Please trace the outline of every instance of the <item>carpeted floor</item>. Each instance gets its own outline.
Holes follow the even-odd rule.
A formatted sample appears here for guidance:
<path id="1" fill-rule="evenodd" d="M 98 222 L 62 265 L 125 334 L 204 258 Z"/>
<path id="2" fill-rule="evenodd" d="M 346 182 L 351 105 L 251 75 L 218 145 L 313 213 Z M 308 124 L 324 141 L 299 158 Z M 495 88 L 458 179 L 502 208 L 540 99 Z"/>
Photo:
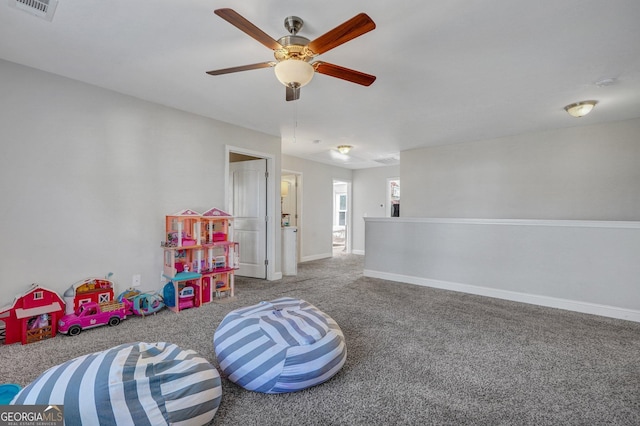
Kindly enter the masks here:
<path id="1" fill-rule="evenodd" d="M 363 257 L 354 255 L 340 255 L 333 258 L 300 264 L 298 274 L 275 282 L 236 278 L 236 299 L 222 303 L 214 303 L 176 314 L 165 310 L 153 317 L 131 317 L 116 327 L 104 327 L 86 331 L 76 337 L 61 336 L 35 344 L 0 346 L 0 381 L 26 385 L 47 368 L 82 354 L 103 350 L 121 343 L 136 341 L 168 341 L 198 352 L 217 366 L 212 344 L 213 333 L 225 314 L 236 308 L 284 296 L 296 297 L 309 301 L 335 319 L 344 331 L 348 350 L 347 362 L 341 371 L 326 383 L 300 392 L 280 395 L 267 395 L 249 392 L 223 379 L 223 399 L 212 425 L 462 425 L 640 425 L 640 324 L 635 323 L 363 277 Z"/>

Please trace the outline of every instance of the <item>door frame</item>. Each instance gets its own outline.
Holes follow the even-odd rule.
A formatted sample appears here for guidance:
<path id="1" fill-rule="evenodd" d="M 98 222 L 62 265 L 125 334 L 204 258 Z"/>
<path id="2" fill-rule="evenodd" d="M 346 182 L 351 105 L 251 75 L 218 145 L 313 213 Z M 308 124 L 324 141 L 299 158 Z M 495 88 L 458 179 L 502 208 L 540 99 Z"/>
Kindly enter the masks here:
<path id="1" fill-rule="evenodd" d="M 266 279 L 270 281 L 282 278 L 282 273 L 275 271 L 276 260 L 280 258 L 276 249 L 280 242 L 279 235 L 276 231 L 274 218 L 279 217 L 279 213 L 276 210 L 276 204 L 279 210 L 279 202 L 275 203 L 275 195 L 277 192 L 279 201 L 280 176 L 280 172 L 276 174 L 275 163 L 275 156 L 271 154 L 262 152 L 255 151 L 231 145 L 225 145 L 225 171 L 224 176 L 225 210 L 229 211 L 231 206 L 229 206 L 229 161 L 230 153 L 234 153 L 246 155 L 266 160 L 268 174 L 266 192 L 267 213 L 266 236 L 266 254 L 268 262 L 266 270 Z M 278 229 L 280 224 L 280 220 L 278 220 Z M 278 186 L 276 192 L 276 182 Z"/>

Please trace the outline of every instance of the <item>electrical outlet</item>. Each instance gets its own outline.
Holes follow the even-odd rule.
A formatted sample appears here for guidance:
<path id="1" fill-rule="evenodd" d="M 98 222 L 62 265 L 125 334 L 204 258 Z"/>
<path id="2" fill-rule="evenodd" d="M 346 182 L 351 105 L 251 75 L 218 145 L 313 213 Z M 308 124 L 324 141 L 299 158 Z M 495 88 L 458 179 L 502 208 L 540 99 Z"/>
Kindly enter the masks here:
<path id="1" fill-rule="evenodd" d="M 132 285 L 133 287 L 137 287 L 140 286 L 141 282 L 141 275 L 139 274 L 134 274 L 132 280 Z"/>
<path id="2" fill-rule="evenodd" d="M 165 278 L 162 270 L 160 273 L 160 282 L 164 282 L 165 280 Z"/>

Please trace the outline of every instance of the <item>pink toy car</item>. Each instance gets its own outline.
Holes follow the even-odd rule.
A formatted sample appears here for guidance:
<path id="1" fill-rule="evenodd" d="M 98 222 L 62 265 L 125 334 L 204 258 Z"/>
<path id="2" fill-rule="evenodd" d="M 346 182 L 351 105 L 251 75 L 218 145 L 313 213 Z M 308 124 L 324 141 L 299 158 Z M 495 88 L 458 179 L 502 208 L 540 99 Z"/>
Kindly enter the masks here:
<path id="1" fill-rule="evenodd" d="M 79 334 L 85 329 L 106 325 L 114 326 L 119 324 L 121 320 L 126 319 L 127 315 L 131 314 L 131 302 L 124 298 L 122 303 L 115 302 L 106 304 L 100 304 L 93 302 L 88 302 L 81 305 L 75 313 L 63 316 L 58 322 L 58 331 L 71 336 L 75 336 Z"/>

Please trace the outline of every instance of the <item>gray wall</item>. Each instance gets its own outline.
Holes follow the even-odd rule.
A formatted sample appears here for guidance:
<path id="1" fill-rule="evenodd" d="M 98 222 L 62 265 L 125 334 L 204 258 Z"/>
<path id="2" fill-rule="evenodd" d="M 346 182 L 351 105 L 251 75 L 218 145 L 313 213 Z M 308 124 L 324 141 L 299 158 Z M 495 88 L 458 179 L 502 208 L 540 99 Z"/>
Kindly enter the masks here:
<path id="1" fill-rule="evenodd" d="M 91 276 L 103 276 L 112 271 L 119 290 L 131 286 L 132 274 L 142 274 L 142 290 L 159 289 L 163 255 L 160 246 L 164 231 L 164 216 L 185 208 L 203 211 L 211 207 L 225 208 L 225 144 L 274 155 L 279 170 L 280 142 L 277 138 L 165 107 L 75 81 L 0 60 L 0 200 L 0 238 L 2 282 L 0 289 L 0 305 L 10 303 L 15 295 L 25 291 L 35 282 L 61 293 L 78 280 Z"/>
<path id="2" fill-rule="evenodd" d="M 387 166 L 365 169 L 353 170 L 353 183 L 352 187 L 353 197 L 353 223 L 352 228 L 353 232 L 352 247 L 352 252 L 358 254 L 364 254 L 365 250 L 365 217 L 385 217 L 390 209 L 389 200 L 387 200 L 387 179 L 400 176 L 400 166 Z"/>
<path id="3" fill-rule="evenodd" d="M 640 263 L 637 258 L 640 251 L 640 222 L 460 219 L 366 218 L 367 237 L 364 275 L 368 276 L 523 302 L 636 321 L 640 321 Z"/>
<path id="4" fill-rule="evenodd" d="M 610 220 L 640 220 L 640 119 L 557 130 L 454 145 L 426 148 L 402 152 L 401 159 L 402 217 L 417 217 Z"/>
<path id="5" fill-rule="evenodd" d="M 640 119 L 557 130 L 477 142 L 412 150 L 401 153 L 401 219 L 366 219 L 365 275 L 406 282 L 640 321 L 639 274 L 637 257 L 640 249 L 640 150 Z"/>

